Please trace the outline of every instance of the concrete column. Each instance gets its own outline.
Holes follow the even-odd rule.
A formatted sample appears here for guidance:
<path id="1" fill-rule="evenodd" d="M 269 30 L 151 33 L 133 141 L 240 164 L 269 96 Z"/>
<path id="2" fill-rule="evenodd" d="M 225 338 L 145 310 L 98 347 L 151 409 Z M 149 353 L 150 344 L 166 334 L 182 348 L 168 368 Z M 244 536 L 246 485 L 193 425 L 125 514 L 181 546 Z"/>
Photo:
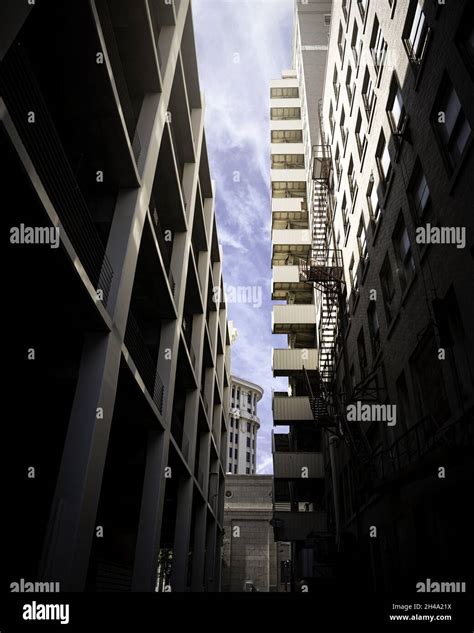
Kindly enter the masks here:
<path id="1" fill-rule="evenodd" d="M 203 502 L 199 502 L 195 517 L 194 549 L 192 571 L 192 591 L 194 592 L 203 590 L 203 581 L 205 561 L 206 526 L 207 510 L 207 505 Z"/>
<path id="2" fill-rule="evenodd" d="M 193 479 L 189 475 L 181 479 L 178 486 L 177 501 L 176 520 L 171 581 L 172 590 L 182 592 L 186 591 L 186 584 L 190 535 L 192 502 L 193 492 Z"/>

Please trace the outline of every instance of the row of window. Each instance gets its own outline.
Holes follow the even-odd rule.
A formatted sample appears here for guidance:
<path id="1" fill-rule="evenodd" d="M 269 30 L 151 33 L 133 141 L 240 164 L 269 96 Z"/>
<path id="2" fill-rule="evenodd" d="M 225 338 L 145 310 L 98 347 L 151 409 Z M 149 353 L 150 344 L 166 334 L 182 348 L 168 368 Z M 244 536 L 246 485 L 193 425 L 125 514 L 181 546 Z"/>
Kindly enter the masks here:
<path id="1" fill-rule="evenodd" d="M 254 433 L 254 429 L 251 423 L 247 421 L 247 433 L 253 434 Z M 239 426 L 239 421 L 237 420 L 235 422 L 235 426 L 236 431 L 235 433 L 237 437 L 237 433 Z M 234 418 L 230 417 L 230 428 L 234 428 Z"/>
<path id="2" fill-rule="evenodd" d="M 228 467 L 228 472 L 232 473 L 232 464 L 229 464 Z M 233 470 L 234 474 L 237 474 L 237 465 L 234 465 L 234 469 Z M 246 467 L 246 474 L 250 474 L 250 467 Z"/>
<path id="3" fill-rule="evenodd" d="M 230 447 L 229 450 L 229 458 L 234 458 L 236 461 L 238 458 L 238 450 L 239 449 Z M 248 463 L 252 462 L 255 466 L 255 454 L 251 455 L 251 451 L 247 451 L 246 454 L 246 462 Z"/>

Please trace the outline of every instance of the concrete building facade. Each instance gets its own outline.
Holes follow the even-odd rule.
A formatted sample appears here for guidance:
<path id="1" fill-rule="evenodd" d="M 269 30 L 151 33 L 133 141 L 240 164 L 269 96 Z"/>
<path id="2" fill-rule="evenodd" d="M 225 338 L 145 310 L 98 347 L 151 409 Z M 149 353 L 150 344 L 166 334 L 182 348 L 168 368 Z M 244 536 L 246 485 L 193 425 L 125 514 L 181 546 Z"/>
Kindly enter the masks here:
<path id="1" fill-rule="evenodd" d="M 271 176 L 272 198 L 272 298 L 280 303 L 273 307 L 272 333 L 287 335 L 287 348 L 274 349 L 272 367 L 274 377 L 288 377 L 288 391 L 273 393 L 273 426 L 289 426 L 289 433 L 273 433 L 272 440 L 274 474 L 273 515 L 274 536 L 277 542 L 291 541 L 293 570 L 292 589 L 304 578 L 317 582 L 326 580 L 321 572 L 322 559 L 314 555 L 314 538 L 326 541 L 331 538 L 328 528 L 328 515 L 325 506 L 325 478 L 321 428 L 316 428 L 308 396 L 307 379 L 315 383 L 318 375 L 320 353 L 316 320 L 317 310 L 315 287 L 301 276 L 301 264 L 311 256 L 318 233 L 312 230 L 320 192 L 312 180 L 312 144 L 318 141 L 319 129 L 317 117 L 322 92 L 329 31 L 331 3 L 316 0 L 306 3 L 295 3 L 294 68 L 283 72 L 281 78 L 270 82 Z M 317 572 L 316 567 L 318 560 L 321 564 Z"/>
<path id="2" fill-rule="evenodd" d="M 263 389 L 254 383 L 231 375 L 228 446 L 228 459 L 227 472 L 233 474 L 246 474 L 254 475 L 256 471 L 257 435 L 260 426 L 260 422 L 257 413 L 257 404 L 263 396 Z"/>
<path id="3" fill-rule="evenodd" d="M 8 293 L 10 297 L 8 357 L 11 367 L 9 390 L 13 402 L 23 403 L 8 438 L 19 487 L 10 505 L 10 560 L 5 567 L 10 577 L 59 582 L 61 591 L 215 591 L 219 589 L 230 382 L 230 346 L 222 279 L 222 257 L 216 225 L 214 187 L 209 170 L 204 127 L 204 102 L 199 85 L 190 0 L 133 3 L 126 0 L 94 0 L 90 2 L 58 3 L 1 3 L 0 131 L 5 182 L 15 195 L 4 219 L 10 232 Z M 44 241 L 59 236 L 57 247 Z"/>
<path id="4" fill-rule="evenodd" d="M 289 543 L 275 543 L 270 523 L 272 516 L 272 475 L 249 476 L 229 475 L 226 479 L 226 486 L 224 512 L 224 527 L 222 581 L 222 591 L 240 592 L 245 591 L 273 592 L 289 590 L 289 585 L 285 583 L 281 573 L 282 564 L 290 558 Z"/>

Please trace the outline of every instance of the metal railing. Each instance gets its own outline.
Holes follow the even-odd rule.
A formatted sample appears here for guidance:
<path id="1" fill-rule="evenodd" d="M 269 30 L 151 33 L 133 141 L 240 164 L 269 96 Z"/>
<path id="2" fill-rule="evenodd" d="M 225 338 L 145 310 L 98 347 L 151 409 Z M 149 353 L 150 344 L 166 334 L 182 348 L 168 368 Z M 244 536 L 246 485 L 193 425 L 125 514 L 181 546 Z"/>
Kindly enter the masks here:
<path id="1" fill-rule="evenodd" d="M 27 53 L 21 44 L 16 43 L 2 61 L 0 76 L 0 89 L 11 117 L 60 220 L 60 228 L 64 229 L 96 291 L 101 291 L 100 301 L 107 305 L 113 274 L 113 269 L 105 253 L 105 249 L 96 230 L 86 202 L 82 194 L 28 58 Z M 31 111 L 35 117 L 34 123 L 28 123 L 28 115 Z"/>
<path id="2" fill-rule="evenodd" d="M 160 413 L 163 413 L 164 395 L 164 385 L 157 371 L 156 363 L 152 358 L 137 322 L 131 311 L 129 311 L 124 341 L 128 351 L 142 379 L 149 394 L 156 405 Z"/>

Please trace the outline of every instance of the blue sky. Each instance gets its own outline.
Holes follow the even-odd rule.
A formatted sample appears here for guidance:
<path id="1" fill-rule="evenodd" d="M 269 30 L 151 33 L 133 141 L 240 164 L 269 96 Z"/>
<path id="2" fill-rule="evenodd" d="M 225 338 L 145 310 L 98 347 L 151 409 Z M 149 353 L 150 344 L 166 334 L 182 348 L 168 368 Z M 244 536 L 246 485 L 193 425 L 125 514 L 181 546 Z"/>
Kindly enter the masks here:
<path id="1" fill-rule="evenodd" d="M 261 385 L 265 392 L 259 407 L 261 426 L 258 437 L 257 473 L 272 473 L 271 446 L 271 388 L 285 388 L 286 381 L 273 379 L 271 369 L 271 347 L 287 347 L 286 337 L 271 335 L 271 235 L 269 81 L 280 76 L 282 69 L 290 68 L 293 21 L 293 0 L 193 0 L 193 14 L 201 88 L 205 95 L 206 109 L 205 124 L 212 178 L 216 181 L 216 210 L 219 236 L 224 252 L 223 269 L 228 298 L 232 297 L 232 288 L 253 286 L 254 302 L 229 302 L 229 315 L 238 331 L 238 338 L 232 347 L 232 373 Z"/>

